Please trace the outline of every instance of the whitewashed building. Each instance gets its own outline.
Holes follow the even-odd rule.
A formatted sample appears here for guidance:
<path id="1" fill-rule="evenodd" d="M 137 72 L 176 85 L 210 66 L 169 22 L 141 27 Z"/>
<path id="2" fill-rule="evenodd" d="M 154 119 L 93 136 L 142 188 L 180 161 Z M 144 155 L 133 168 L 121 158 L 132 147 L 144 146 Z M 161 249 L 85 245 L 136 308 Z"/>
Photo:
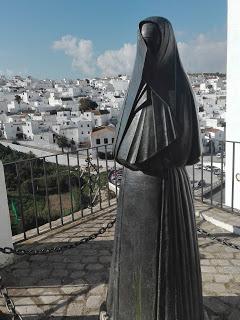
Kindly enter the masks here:
<path id="1" fill-rule="evenodd" d="M 58 125 L 59 124 L 70 124 L 71 114 L 71 112 L 69 111 L 58 111 L 57 113 L 57 117 L 56 117 Z"/>
<path id="2" fill-rule="evenodd" d="M 125 93 L 128 88 L 129 84 L 129 80 L 128 79 L 114 78 L 116 79 L 111 79 L 110 82 L 113 86 L 115 91 L 119 91 L 121 92 L 124 91 Z"/>
<path id="3" fill-rule="evenodd" d="M 78 121 L 74 123 L 75 122 L 70 121 L 63 124 L 57 124 L 52 126 L 52 131 L 58 136 L 65 136 L 67 139 L 72 140 L 77 144 L 90 144 L 90 140 L 92 129 L 92 124 L 91 120 L 83 119 L 79 119 Z"/>
<path id="4" fill-rule="evenodd" d="M 240 102 L 240 91 L 239 87 L 240 81 L 240 65 L 239 61 L 240 53 L 240 21 L 239 17 L 240 7 L 240 0 L 228 0 L 228 23 L 227 46 L 227 90 L 226 135 L 226 141 L 235 141 L 235 143 L 227 142 L 226 147 L 226 188 L 225 198 L 227 206 L 232 206 L 237 209 L 240 209 L 240 156 L 240 142 L 240 131 L 240 110 L 239 106 Z"/>
<path id="5" fill-rule="evenodd" d="M 94 126 L 96 127 L 107 126 L 105 125 L 109 124 L 110 116 L 110 114 L 108 110 L 103 110 L 99 109 L 101 110 L 93 110 L 92 113 L 94 116 Z"/>
<path id="6" fill-rule="evenodd" d="M 7 108 L 9 113 L 15 113 L 29 110 L 31 109 L 27 103 L 21 102 L 19 103 L 15 100 L 11 101 L 11 102 L 7 104 Z"/>
<path id="7" fill-rule="evenodd" d="M 24 123 L 23 127 L 22 125 L 22 130 L 24 139 L 29 140 L 34 140 L 34 135 L 48 130 L 45 125 L 43 121 L 39 120 L 27 120 L 25 125 Z"/>
<path id="8" fill-rule="evenodd" d="M 112 153 L 113 150 L 112 145 L 114 143 L 115 133 L 115 127 L 111 125 L 107 126 L 105 126 L 96 128 L 92 131 L 91 138 L 91 147 L 93 148 L 92 152 L 95 156 L 97 151 L 100 152 L 105 153 L 105 149 L 107 153 Z M 109 145 L 105 147 L 104 145 Z"/>
<path id="9" fill-rule="evenodd" d="M 50 95 L 48 101 L 49 105 L 54 106 L 62 106 L 62 101 L 60 97 L 58 96 L 56 96 L 55 92 L 50 92 Z"/>
<path id="10" fill-rule="evenodd" d="M 35 111 L 42 113 L 40 112 L 53 111 L 59 108 L 57 107 L 59 106 L 55 107 L 57 106 L 52 106 L 47 103 L 44 101 L 35 101 L 33 104 L 33 108 L 31 108 L 37 110 Z"/>
<path id="11" fill-rule="evenodd" d="M 15 122 L 6 122 L 2 124 L 2 128 L 1 130 L 4 138 L 6 139 L 13 140 L 22 137 L 22 127 L 23 125 L 20 121 L 19 123 Z"/>

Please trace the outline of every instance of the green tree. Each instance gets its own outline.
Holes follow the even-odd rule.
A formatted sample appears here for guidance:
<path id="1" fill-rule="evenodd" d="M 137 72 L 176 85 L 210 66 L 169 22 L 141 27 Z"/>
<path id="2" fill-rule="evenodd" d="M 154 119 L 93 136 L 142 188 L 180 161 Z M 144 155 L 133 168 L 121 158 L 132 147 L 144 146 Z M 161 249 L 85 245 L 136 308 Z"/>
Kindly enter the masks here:
<path id="1" fill-rule="evenodd" d="M 76 149 L 76 144 L 74 140 L 73 141 L 73 137 L 70 142 L 70 146 L 72 152 L 73 151 Z"/>
<path id="2" fill-rule="evenodd" d="M 57 142 L 58 146 L 62 149 L 62 152 L 64 152 L 64 148 L 68 147 L 69 146 L 68 139 L 64 136 L 60 136 L 57 138 Z"/>
<path id="3" fill-rule="evenodd" d="M 95 110 L 97 108 L 98 104 L 94 101 L 88 98 L 81 98 L 79 101 L 79 110 L 83 112 L 88 111 Z"/>
<path id="4" fill-rule="evenodd" d="M 15 95 L 15 102 L 16 100 L 19 105 L 22 99 L 19 95 Z"/>

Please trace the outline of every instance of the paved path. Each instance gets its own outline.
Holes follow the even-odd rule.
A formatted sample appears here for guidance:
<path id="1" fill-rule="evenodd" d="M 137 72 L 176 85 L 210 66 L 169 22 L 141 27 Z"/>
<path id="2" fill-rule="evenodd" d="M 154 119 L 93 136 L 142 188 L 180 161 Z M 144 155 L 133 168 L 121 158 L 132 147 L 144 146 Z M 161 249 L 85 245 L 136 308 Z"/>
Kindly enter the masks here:
<path id="1" fill-rule="evenodd" d="M 37 319 L 78 320 L 96 320 L 100 304 L 106 297 L 108 278 L 113 242 L 113 229 L 95 240 L 71 250 L 46 256 L 21 257 L 11 266 L 0 271 L 9 290 L 9 294 L 13 299 L 19 312 L 29 320 Z M 201 260 L 205 306 L 210 320 L 240 320 L 240 252 L 213 242 L 200 236 L 199 241 Z M 115 214 L 115 205 L 95 215 L 95 220 L 87 220 L 83 223 L 75 222 L 50 233 L 39 238 L 39 247 L 63 244 L 78 240 L 82 237 L 97 231 L 100 227 L 112 219 Z M 198 218 L 197 223 L 203 228 L 223 238 L 227 237 L 236 243 L 240 243 L 240 237 L 234 236 L 230 233 Z M 38 246 L 30 240 L 23 245 L 28 248 Z M 3 301 L 0 298 L 0 309 L 5 312 Z M 201 211 L 201 205 L 197 203 L 197 209 Z"/>

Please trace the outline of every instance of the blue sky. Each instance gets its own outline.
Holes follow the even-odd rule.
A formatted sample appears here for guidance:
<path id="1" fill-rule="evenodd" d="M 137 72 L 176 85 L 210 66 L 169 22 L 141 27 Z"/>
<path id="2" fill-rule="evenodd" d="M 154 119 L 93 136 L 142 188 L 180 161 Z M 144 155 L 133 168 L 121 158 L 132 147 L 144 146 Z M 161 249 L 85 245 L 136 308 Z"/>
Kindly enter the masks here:
<path id="1" fill-rule="evenodd" d="M 138 22 L 145 17 L 154 15 L 166 17 L 172 22 L 179 45 L 180 54 L 186 69 L 190 71 L 224 71 L 226 55 L 226 30 L 227 0 L 141 0 L 123 0 L 119 1 L 109 0 L 93 0 L 89 1 L 79 0 L 12 0 L 10 1 L 1 1 L 0 8 L 0 72 L 10 74 L 29 74 L 39 78 L 80 78 L 97 75 L 125 72 L 130 73 L 134 58 L 137 26 Z"/>

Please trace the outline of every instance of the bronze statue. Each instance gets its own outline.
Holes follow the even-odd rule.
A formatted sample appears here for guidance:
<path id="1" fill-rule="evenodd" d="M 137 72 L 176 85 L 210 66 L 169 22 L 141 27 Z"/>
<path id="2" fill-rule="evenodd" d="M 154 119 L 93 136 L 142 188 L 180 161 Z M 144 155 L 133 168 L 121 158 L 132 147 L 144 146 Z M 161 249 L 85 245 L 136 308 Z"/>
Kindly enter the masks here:
<path id="1" fill-rule="evenodd" d="M 169 21 L 160 17 L 150 17 L 140 22 L 136 58 L 133 73 L 118 125 L 114 151 L 115 159 L 125 167 L 119 197 L 113 256 L 106 307 L 109 320 L 204 320 L 203 309 L 200 264 L 192 193 L 185 166 L 198 162 L 200 154 L 198 123 L 193 94 L 186 74 L 181 64 L 173 30 Z"/>

